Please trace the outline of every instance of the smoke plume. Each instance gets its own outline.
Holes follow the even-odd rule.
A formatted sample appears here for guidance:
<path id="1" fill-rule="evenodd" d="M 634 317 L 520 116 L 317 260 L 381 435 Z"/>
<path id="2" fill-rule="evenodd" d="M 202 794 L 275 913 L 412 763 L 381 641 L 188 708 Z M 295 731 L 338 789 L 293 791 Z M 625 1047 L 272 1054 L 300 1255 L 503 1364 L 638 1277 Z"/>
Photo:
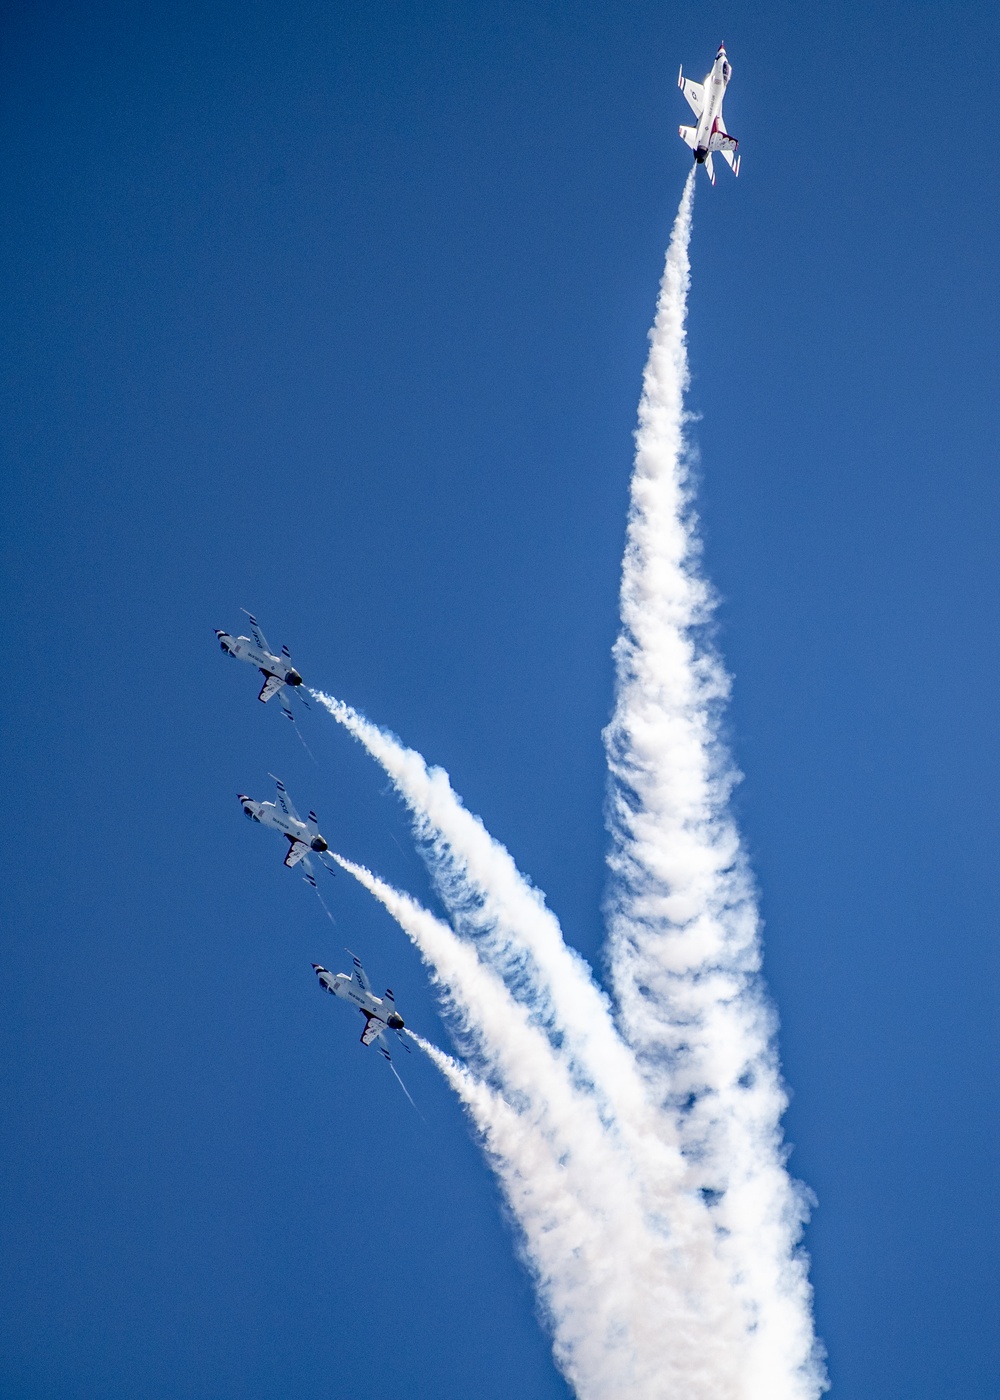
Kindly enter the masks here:
<path id="1" fill-rule="evenodd" d="M 383 767 L 412 815 L 414 830 L 450 925 L 355 862 L 335 858 L 390 912 L 420 951 L 439 990 L 464 1063 L 416 1038 L 464 1103 L 501 1185 L 551 1333 L 557 1362 L 581 1399 L 812 1400 L 826 1387 L 813 1332 L 807 1262 L 799 1247 L 807 1197 L 787 1173 L 779 1123 L 786 1104 L 774 1045 L 775 1021 L 760 980 L 760 934 L 754 886 L 728 804 L 737 775 L 719 733 L 730 680 L 711 642 L 712 593 L 703 575 L 685 429 L 686 317 L 694 175 L 691 171 L 672 230 L 643 381 L 622 585 L 614 713 L 605 733 L 609 770 L 610 877 L 607 906 L 612 1001 L 570 947 L 542 897 L 452 789 L 448 775 L 338 699 L 311 692 Z"/>

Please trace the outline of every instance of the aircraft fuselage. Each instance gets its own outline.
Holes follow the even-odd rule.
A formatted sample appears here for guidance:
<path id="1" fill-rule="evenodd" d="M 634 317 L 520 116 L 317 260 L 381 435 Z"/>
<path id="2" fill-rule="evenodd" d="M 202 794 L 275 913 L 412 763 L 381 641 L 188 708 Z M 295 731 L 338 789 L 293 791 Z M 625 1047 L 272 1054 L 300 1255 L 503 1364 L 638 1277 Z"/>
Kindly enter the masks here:
<path id="1" fill-rule="evenodd" d="M 302 685 L 302 678 L 289 661 L 257 647 L 251 639 L 242 636 L 236 637 L 223 631 L 216 629 L 216 634 L 223 652 L 253 665 L 266 676 L 272 676 L 293 687 Z"/>
<path id="2" fill-rule="evenodd" d="M 698 163 L 703 165 L 710 151 L 710 140 L 716 129 L 717 120 L 721 116 L 723 100 L 731 73 L 731 66 L 725 52 L 724 47 L 720 47 L 711 71 L 704 82 L 705 104 L 697 125 L 694 149 L 694 159 Z"/>
<path id="3" fill-rule="evenodd" d="M 284 813 L 273 803 L 259 803 L 243 794 L 239 794 L 238 798 L 246 816 L 250 819 L 269 826 L 285 835 L 291 843 L 300 842 L 317 852 L 325 852 L 328 848 L 328 844 L 322 836 L 311 831 L 307 824 Z"/>
<path id="4" fill-rule="evenodd" d="M 345 974 L 332 974 L 320 965 L 312 964 L 322 987 L 328 992 L 355 1005 L 369 1022 L 375 1021 L 384 1028 L 402 1030 L 405 1024 L 392 1002 L 385 1000 L 365 991 L 353 975 Z"/>

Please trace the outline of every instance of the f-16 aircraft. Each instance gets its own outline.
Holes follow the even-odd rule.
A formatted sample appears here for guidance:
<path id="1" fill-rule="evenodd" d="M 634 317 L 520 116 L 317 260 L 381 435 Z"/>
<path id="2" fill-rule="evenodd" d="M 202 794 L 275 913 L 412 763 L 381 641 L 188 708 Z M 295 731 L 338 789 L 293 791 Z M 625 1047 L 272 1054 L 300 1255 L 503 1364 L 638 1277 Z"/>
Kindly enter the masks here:
<path id="1" fill-rule="evenodd" d="M 257 698 L 264 703 L 277 693 L 287 718 L 294 720 L 285 687 L 297 688 L 302 685 L 302 677 L 291 664 L 290 652 L 286 646 L 282 647 L 280 656 L 272 652 L 254 616 L 242 608 L 250 622 L 251 637 L 240 636 L 236 637 L 216 628 L 216 635 L 224 653 L 255 665 L 264 677 L 264 683 Z M 308 703 L 300 694 L 299 698 L 308 707 Z"/>
<path id="2" fill-rule="evenodd" d="M 696 163 L 703 164 L 713 185 L 715 181 L 713 153 L 719 153 L 732 169 L 735 176 L 739 173 L 740 157 L 737 153 L 738 141 L 728 133 L 722 115 L 722 104 L 732 70 L 723 43 L 719 48 L 712 68 L 702 83 L 684 78 L 682 67 L 679 72 L 678 84 L 698 121 L 697 126 L 679 126 L 680 137 L 692 149 Z"/>
<path id="3" fill-rule="evenodd" d="M 359 958 L 351 954 L 354 966 L 353 973 L 332 974 L 319 964 L 312 965 L 321 985 L 327 992 L 355 1004 L 364 1016 L 366 1023 L 361 1038 L 361 1044 L 370 1045 L 377 1042 L 377 1049 L 391 1064 L 391 1057 L 382 1039 L 388 1030 L 395 1031 L 403 1047 L 409 1050 L 399 1033 L 405 1027 L 403 1019 L 396 1010 L 393 991 L 387 989 L 383 998 L 376 997 Z"/>
<path id="4" fill-rule="evenodd" d="M 269 774 L 276 783 L 277 793 L 275 802 L 259 803 L 244 794 L 237 795 L 246 816 L 253 821 L 269 826 L 283 834 L 290 844 L 283 863 L 290 868 L 301 864 L 305 872 L 303 878 L 318 892 L 309 857 L 310 852 L 316 853 L 324 867 L 332 874 L 337 873 L 325 861 L 324 854 L 329 848 L 326 840 L 320 833 L 315 812 L 309 811 L 307 821 L 303 821 L 298 815 L 281 780 Z"/>

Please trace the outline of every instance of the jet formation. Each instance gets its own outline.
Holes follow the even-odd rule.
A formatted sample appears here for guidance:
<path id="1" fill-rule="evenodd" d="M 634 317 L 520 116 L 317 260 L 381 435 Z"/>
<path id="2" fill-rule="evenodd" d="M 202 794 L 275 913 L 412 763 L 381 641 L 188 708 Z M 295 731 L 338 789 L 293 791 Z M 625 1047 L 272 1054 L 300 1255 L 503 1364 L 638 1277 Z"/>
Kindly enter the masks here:
<path id="1" fill-rule="evenodd" d="M 680 125 L 679 136 L 691 149 L 696 163 L 703 165 L 713 186 L 715 182 L 713 155 L 717 153 L 727 162 L 735 175 L 739 175 L 740 159 L 737 140 L 728 133 L 722 116 L 722 103 L 733 71 L 723 43 L 721 43 L 711 70 L 701 83 L 684 78 L 682 66 L 679 71 L 678 84 L 697 120 L 697 126 Z"/>
<path id="2" fill-rule="evenodd" d="M 318 895 L 326 913 L 332 919 L 317 885 L 312 862 L 314 856 L 332 876 L 337 872 L 328 859 L 329 843 L 319 830 L 317 813 L 310 809 L 305 820 L 300 817 L 282 780 L 271 773 L 276 789 L 275 801 L 258 801 L 243 792 L 237 797 L 247 819 L 277 831 L 288 843 L 283 863 L 288 868 L 300 867 L 304 879 Z M 352 953 L 354 972 L 333 975 L 319 964 L 312 964 L 322 986 L 331 993 L 356 1005 L 366 1019 L 360 1043 L 375 1046 L 389 1064 L 409 1099 L 409 1093 L 396 1071 L 384 1039 L 389 1031 L 395 1032 L 406 1052 L 410 1049 L 400 1034 L 405 1025 L 395 1006 L 394 994 L 389 988 L 382 998 L 375 995 L 360 960 Z M 255 617 L 244 609 L 250 623 L 251 637 L 236 636 L 216 628 L 216 635 L 225 654 L 253 663 L 265 678 L 258 699 L 265 704 L 277 693 L 287 717 L 293 719 L 285 688 L 301 687 L 303 677 L 293 668 L 288 647 L 282 647 L 280 656 L 272 651 Z"/>
<path id="3" fill-rule="evenodd" d="M 728 133 L 721 108 L 733 69 L 722 43 L 710 71 L 701 83 L 684 77 L 682 67 L 677 82 L 697 120 L 696 126 L 680 125 L 679 134 L 715 185 L 714 155 L 719 153 L 737 176 L 741 165 L 737 139 Z M 306 882 L 315 890 L 328 916 L 332 919 L 316 883 L 310 858 L 314 855 L 331 874 L 337 873 L 327 861 L 328 843 L 319 830 L 316 814 L 309 810 L 307 821 L 300 819 L 282 781 L 272 774 L 277 790 L 275 802 L 259 802 L 242 793 L 237 796 L 247 818 L 277 831 L 289 842 L 283 865 L 302 868 Z M 289 649 L 283 645 L 279 654 L 272 651 L 255 617 L 242 608 L 249 620 L 251 636 L 235 636 L 217 628 L 215 634 L 225 654 L 254 665 L 264 678 L 258 699 L 265 704 L 276 694 L 286 717 L 295 722 L 288 695 L 296 695 L 308 709 L 308 702 L 301 693 L 303 678 L 292 664 Z M 353 953 L 354 972 L 333 974 L 317 962 L 312 965 L 322 987 L 328 992 L 355 1005 L 366 1018 L 361 1044 L 374 1044 L 396 1074 L 385 1040 L 388 1030 L 395 1032 L 404 1048 L 410 1049 L 399 1033 L 405 1028 L 389 988 L 381 999 L 375 995 L 360 960 Z"/>

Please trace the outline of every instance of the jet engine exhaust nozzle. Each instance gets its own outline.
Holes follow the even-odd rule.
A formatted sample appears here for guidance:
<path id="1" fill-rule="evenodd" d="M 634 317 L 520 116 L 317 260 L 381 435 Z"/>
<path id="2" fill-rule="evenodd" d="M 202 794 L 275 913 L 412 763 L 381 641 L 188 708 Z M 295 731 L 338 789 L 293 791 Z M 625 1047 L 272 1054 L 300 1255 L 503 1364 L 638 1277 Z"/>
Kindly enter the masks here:
<path id="1" fill-rule="evenodd" d="M 405 1024 L 402 1017 L 397 1013 L 392 1013 L 388 1018 L 387 1025 L 392 1029 L 397 1031 L 405 1028 Z"/>
<path id="2" fill-rule="evenodd" d="M 318 835 L 311 840 L 311 850 L 319 853 L 327 851 L 329 849 L 327 841 L 321 836 Z"/>
<path id="3" fill-rule="evenodd" d="M 287 673 L 285 679 L 286 684 L 293 686 L 299 686 L 303 683 L 302 678 L 296 670 L 290 669 Z"/>

